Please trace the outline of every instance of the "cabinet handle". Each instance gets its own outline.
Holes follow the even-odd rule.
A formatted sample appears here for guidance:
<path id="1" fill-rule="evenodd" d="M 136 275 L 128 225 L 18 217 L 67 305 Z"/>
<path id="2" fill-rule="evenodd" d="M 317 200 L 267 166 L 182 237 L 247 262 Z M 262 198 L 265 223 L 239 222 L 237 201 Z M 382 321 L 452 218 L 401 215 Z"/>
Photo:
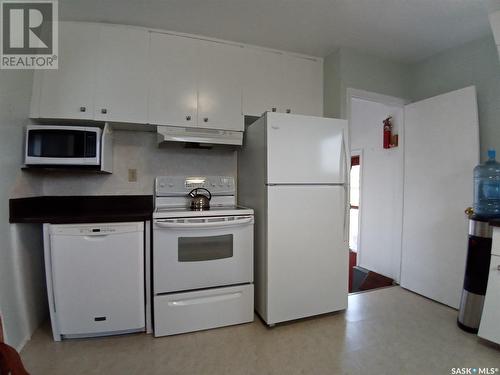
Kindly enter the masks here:
<path id="1" fill-rule="evenodd" d="M 102 108 L 101 111 L 102 114 L 107 114 L 107 109 L 106 108 Z"/>
<path id="2" fill-rule="evenodd" d="M 271 111 L 274 112 L 278 111 L 277 110 L 277 108 L 276 107 L 272 107 Z"/>
<path id="3" fill-rule="evenodd" d="M 86 107 L 82 106 L 81 108 L 80 106 L 80 112 L 86 112 Z"/>
<path id="4" fill-rule="evenodd" d="M 205 117 L 203 120 L 204 122 L 208 122 L 208 118 Z"/>
<path id="5" fill-rule="evenodd" d="M 186 116 L 186 120 L 189 121 L 191 120 L 191 116 L 187 115 L 189 116 Z"/>
<path id="6" fill-rule="evenodd" d="M 289 113 L 287 114 L 291 113 L 291 109 L 286 109 L 286 113 Z"/>

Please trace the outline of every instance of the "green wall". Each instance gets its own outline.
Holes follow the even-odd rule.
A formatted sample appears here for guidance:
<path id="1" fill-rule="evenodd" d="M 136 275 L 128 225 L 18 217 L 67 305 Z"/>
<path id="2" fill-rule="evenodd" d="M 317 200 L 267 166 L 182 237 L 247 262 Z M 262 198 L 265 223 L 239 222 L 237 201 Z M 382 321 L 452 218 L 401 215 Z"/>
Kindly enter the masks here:
<path id="1" fill-rule="evenodd" d="M 327 56 L 324 60 L 324 112 L 326 117 L 346 117 L 346 92 L 347 88 L 352 88 L 364 90 L 405 99 L 410 99 L 410 73 L 411 65 L 395 62 L 350 49 L 346 48 L 342 48 Z"/>
<path id="2" fill-rule="evenodd" d="M 481 158 L 484 161 L 487 148 L 491 147 L 496 148 L 500 153 L 500 62 L 493 36 L 489 36 L 452 49 L 442 52 L 412 66 L 412 76 L 413 81 L 411 98 L 415 101 L 430 97 L 472 85 L 476 86 L 478 106 L 480 130 Z"/>
<path id="3" fill-rule="evenodd" d="M 346 88 L 359 89 L 416 101 L 472 85 L 476 86 L 477 93 L 480 129 L 481 157 L 484 161 L 486 149 L 493 146 L 500 152 L 500 61 L 493 37 L 488 36 L 448 50 L 447 50 L 414 64 L 407 64 L 390 61 L 349 49 L 342 48 L 324 58 L 324 102 L 325 116 L 346 118 Z"/>

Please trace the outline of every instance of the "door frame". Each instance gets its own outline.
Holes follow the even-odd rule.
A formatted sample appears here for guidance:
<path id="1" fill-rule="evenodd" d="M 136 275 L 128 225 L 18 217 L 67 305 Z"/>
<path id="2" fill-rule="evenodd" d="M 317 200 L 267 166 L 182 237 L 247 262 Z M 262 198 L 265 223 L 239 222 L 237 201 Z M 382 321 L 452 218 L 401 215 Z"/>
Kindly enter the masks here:
<path id="1" fill-rule="evenodd" d="M 352 116 L 351 104 L 353 99 L 359 99 L 373 102 L 389 106 L 401 107 L 403 110 L 403 121 L 399 130 L 399 147 L 401 147 L 403 156 L 403 184 L 404 182 L 404 109 L 407 104 L 412 102 L 408 99 L 402 98 L 354 88 L 347 87 L 346 92 L 346 112 L 348 123 L 350 124 Z M 357 154 L 354 152 L 359 152 L 360 160 L 360 191 L 358 217 L 358 248 L 356 262 L 359 266 L 362 255 L 362 230 L 361 232 L 363 215 L 362 200 L 362 189 L 364 169 L 363 156 L 363 149 L 357 149 L 355 150 L 351 150 L 351 156 Z M 397 277 L 393 280 L 399 283 L 401 279 L 402 259 L 402 235 L 401 233 L 400 260 L 399 269 L 397 273 Z M 351 142 L 350 125 L 348 126 L 349 142 L 349 149 L 351 149 Z M 403 202 L 404 200 L 404 189 L 403 191 Z M 404 210 L 404 206 L 402 206 L 402 210 Z"/>
<path id="2" fill-rule="evenodd" d="M 361 191 L 363 176 L 363 149 L 355 149 L 350 151 L 351 161 L 353 156 L 358 156 L 360 161 L 359 162 L 360 167 L 359 182 L 359 187 L 360 189 L 359 194 L 358 217 L 358 235 L 357 246 L 356 255 L 357 253 L 356 260 L 356 265 L 359 265 L 359 257 L 361 246 L 361 220 L 362 214 L 361 216 L 362 204 L 362 196 Z M 348 180 L 349 188 L 349 201 L 350 199 L 350 172 L 349 175 L 349 182 Z M 350 162 L 350 168 L 353 167 Z M 349 221 L 349 230 L 350 228 L 350 219 Z M 349 208 L 350 206 L 350 200 L 349 203 Z"/>

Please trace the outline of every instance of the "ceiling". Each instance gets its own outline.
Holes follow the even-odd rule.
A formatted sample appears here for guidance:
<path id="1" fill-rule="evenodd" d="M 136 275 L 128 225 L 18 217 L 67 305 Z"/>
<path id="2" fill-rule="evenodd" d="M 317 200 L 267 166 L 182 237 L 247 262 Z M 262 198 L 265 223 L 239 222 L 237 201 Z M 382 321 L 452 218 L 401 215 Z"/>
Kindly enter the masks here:
<path id="1" fill-rule="evenodd" d="M 196 34 L 317 56 L 325 56 L 340 47 L 349 47 L 386 58 L 404 62 L 415 62 L 441 51 L 470 41 L 490 33 L 487 14 L 487 0 L 59 0 L 60 16 L 63 20 L 95 21 L 144 26 Z"/>

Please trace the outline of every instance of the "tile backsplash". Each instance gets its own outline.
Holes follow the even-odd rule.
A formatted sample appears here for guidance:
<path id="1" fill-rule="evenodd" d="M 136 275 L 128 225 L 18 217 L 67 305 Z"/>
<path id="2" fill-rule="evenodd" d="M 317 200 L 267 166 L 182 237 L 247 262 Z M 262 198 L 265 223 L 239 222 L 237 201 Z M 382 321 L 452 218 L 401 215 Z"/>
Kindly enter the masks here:
<path id="1" fill-rule="evenodd" d="M 184 148 L 183 144 L 169 144 L 158 148 L 156 133 L 116 130 L 113 134 L 113 174 L 103 174 L 75 171 L 55 171 L 51 170 L 29 171 L 21 172 L 31 175 L 29 179 L 32 183 L 40 184 L 43 195 L 111 195 L 134 194 L 152 194 L 154 178 L 158 175 L 226 175 L 236 177 L 237 173 L 237 158 L 235 150 L 223 149 L 202 149 Z M 19 182 L 27 179 L 19 179 L 13 196 L 22 196 L 23 186 Z M 136 181 L 129 182 L 129 169 L 136 171 Z"/>

